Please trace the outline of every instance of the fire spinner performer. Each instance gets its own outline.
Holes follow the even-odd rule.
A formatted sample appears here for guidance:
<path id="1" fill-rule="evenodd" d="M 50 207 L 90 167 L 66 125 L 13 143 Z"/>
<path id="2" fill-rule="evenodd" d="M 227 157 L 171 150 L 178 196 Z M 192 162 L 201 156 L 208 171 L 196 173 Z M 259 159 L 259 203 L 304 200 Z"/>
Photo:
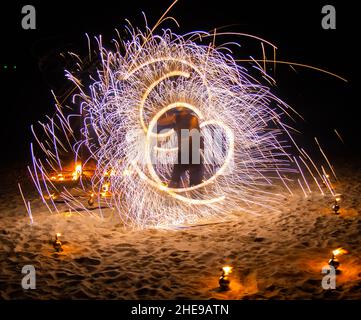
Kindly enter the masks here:
<path id="1" fill-rule="evenodd" d="M 182 107 L 178 107 L 172 115 L 166 116 L 158 120 L 157 127 L 159 129 L 165 127 L 174 129 L 176 133 L 177 137 L 178 152 L 175 161 L 169 185 L 170 187 L 175 188 L 184 187 L 185 174 L 189 173 L 189 186 L 197 185 L 201 183 L 203 178 L 203 157 L 204 145 L 200 130 L 199 119 L 194 112 L 192 112 Z"/>

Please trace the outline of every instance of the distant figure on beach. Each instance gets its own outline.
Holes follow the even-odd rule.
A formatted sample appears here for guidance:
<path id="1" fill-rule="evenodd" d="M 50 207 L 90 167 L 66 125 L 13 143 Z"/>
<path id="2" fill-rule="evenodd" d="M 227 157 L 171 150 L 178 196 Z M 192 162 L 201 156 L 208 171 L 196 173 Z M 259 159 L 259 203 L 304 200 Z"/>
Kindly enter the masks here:
<path id="1" fill-rule="evenodd" d="M 189 186 L 199 185 L 203 179 L 203 173 L 204 169 L 202 152 L 204 148 L 203 140 L 200 133 L 199 119 L 197 115 L 187 108 L 179 107 L 170 115 L 164 116 L 163 118 L 159 119 L 157 125 L 162 127 L 173 128 L 177 134 L 178 142 L 178 154 L 169 183 L 169 187 L 174 188 L 178 188 L 182 187 L 182 181 L 188 171 L 189 174 Z"/>

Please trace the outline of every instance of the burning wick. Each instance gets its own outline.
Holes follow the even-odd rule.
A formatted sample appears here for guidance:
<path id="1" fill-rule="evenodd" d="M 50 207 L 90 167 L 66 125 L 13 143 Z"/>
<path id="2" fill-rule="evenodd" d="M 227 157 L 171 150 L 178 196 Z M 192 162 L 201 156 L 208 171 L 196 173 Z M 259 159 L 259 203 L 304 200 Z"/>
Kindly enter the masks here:
<path id="1" fill-rule="evenodd" d="M 337 260 L 337 256 L 338 256 L 349 253 L 348 252 L 348 251 L 342 248 L 337 248 L 337 249 L 332 251 L 332 256 L 328 263 L 329 265 L 333 267 L 337 270 L 337 269 L 340 265 L 340 263 L 338 259 Z"/>
<path id="2" fill-rule="evenodd" d="M 335 197 L 335 201 L 332 207 L 333 212 L 334 210 L 335 215 L 338 215 L 339 214 L 340 206 L 339 204 L 340 200 L 341 200 L 339 196 L 337 197 Z"/>
<path id="3" fill-rule="evenodd" d="M 62 243 L 59 239 L 59 238 L 61 235 L 60 233 L 56 233 L 54 243 L 53 241 L 53 246 L 56 252 L 60 252 L 63 251 L 62 247 Z"/>
<path id="4" fill-rule="evenodd" d="M 219 284 L 221 291 L 226 291 L 230 290 L 230 286 L 229 288 L 230 282 L 229 275 L 232 271 L 233 268 L 230 266 L 224 266 L 222 269 L 222 274 L 220 278 L 219 279 Z"/>

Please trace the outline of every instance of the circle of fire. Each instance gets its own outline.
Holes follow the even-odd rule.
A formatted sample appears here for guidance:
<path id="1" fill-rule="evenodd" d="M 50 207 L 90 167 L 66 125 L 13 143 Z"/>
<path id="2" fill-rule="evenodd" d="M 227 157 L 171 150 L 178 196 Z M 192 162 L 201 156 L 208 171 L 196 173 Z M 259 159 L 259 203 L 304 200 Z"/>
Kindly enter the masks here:
<path id="1" fill-rule="evenodd" d="M 298 155 L 300 162 L 285 150 L 295 144 L 283 120 L 284 115 L 288 116 L 291 108 L 271 93 L 270 89 L 251 77 L 247 70 L 236 63 L 231 55 L 211 45 L 198 44 L 193 39 L 207 33 L 193 33 L 188 36 L 180 36 L 167 29 L 160 35 L 132 31 L 130 40 L 115 41 L 115 50 L 104 49 L 100 38 L 98 39 L 101 64 L 96 78 L 90 86 L 90 93 L 84 91 L 78 79 L 69 72 L 68 77 L 78 88 L 80 93 L 74 96 L 81 98 L 81 112 L 77 115 L 83 119 L 82 138 L 71 144 L 77 159 L 80 146 L 87 147 L 96 163 L 96 169 L 91 181 L 93 193 L 110 195 L 107 204 L 118 212 L 125 225 L 136 226 L 154 226 L 192 222 L 201 217 L 212 216 L 224 216 L 234 211 L 256 212 L 260 210 L 273 209 L 281 194 L 270 189 L 276 182 L 291 193 L 288 174 L 301 173 L 304 184 L 297 180 L 304 191 L 311 191 L 300 166 L 303 162 L 323 194 L 322 189 L 305 161 L 307 153 Z M 204 140 L 204 181 L 198 185 L 172 188 L 167 185 L 177 156 L 177 141 L 175 131 L 170 129 L 160 133 L 156 130 L 159 119 L 166 116 L 179 106 L 185 108 L 196 114 L 200 121 L 201 134 Z M 45 181 L 45 190 L 50 193 L 46 171 L 40 162 L 33 156 L 35 170 L 40 171 Z M 72 131 L 70 122 L 58 107 L 58 117 L 64 130 Z M 55 154 L 54 158 L 60 163 L 56 147 L 60 142 L 54 138 Z M 72 204 L 70 192 L 63 195 L 68 205 Z M 39 191 L 43 192 L 39 180 L 33 178 Z M 52 120 L 52 135 L 55 137 L 54 120 Z"/>

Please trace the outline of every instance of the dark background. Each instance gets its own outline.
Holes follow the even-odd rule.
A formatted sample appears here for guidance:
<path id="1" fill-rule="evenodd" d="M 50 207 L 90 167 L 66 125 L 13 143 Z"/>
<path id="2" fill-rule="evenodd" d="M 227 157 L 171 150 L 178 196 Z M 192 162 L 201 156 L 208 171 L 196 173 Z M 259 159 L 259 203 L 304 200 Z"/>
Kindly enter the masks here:
<path id="1" fill-rule="evenodd" d="M 340 158 L 361 154 L 359 139 L 358 83 L 359 57 L 358 13 L 351 1 L 313 1 L 306 2 L 225 0 L 212 2 L 203 0 L 180 0 L 170 12 L 180 23 L 179 29 L 172 23 L 163 25 L 180 34 L 195 30 L 209 30 L 229 25 L 226 31 L 250 33 L 268 40 L 277 45 L 277 59 L 313 65 L 336 73 L 349 80 L 348 84 L 319 72 L 296 67 L 296 72 L 286 65 L 278 65 L 274 76 L 278 85 L 271 90 L 288 103 L 304 116 L 307 122 L 296 124 L 304 133 L 297 138 L 308 144 L 313 144 L 313 137 L 317 136 L 329 155 Z M 102 33 L 105 44 L 116 36 L 115 28 L 122 30 L 127 17 L 135 26 L 144 27 L 142 11 L 146 13 L 149 25 L 153 26 L 172 1 L 142 1 L 138 0 L 124 1 L 37 1 L 29 0 L 2 4 L 1 27 L 0 80 L 1 90 L 1 135 L 2 139 L 1 164 L 29 161 L 30 125 L 44 119 L 45 114 L 52 115 L 54 108 L 54 101 L 51 90 L 60 96 L 72 87 L 63 75 L 68 62 L 58 58 L 61 52 L 74 51 L 84 57 L 87 53 L 86 32 L 92 37 Z M 261 43 L 244 38 L 226 37 L 218 39 L 218 45 L 223 41 L 239 41 L 243 47 L 234 51 L 235 58 L 262 58 Z M 35 5 L 37 15 L 37 30 L 23 30 L 21 26 L 21 8 L 27 4 Z M 335 5 L 337 15 L 336 30 L 323 30 L 321 26 L 321 7 L 327 4 Z M 334 132 L 335 127 L 343 137 L 345 144 L 341 143 Z M 272 58 L 271 51 L 267 57 Z"/>

